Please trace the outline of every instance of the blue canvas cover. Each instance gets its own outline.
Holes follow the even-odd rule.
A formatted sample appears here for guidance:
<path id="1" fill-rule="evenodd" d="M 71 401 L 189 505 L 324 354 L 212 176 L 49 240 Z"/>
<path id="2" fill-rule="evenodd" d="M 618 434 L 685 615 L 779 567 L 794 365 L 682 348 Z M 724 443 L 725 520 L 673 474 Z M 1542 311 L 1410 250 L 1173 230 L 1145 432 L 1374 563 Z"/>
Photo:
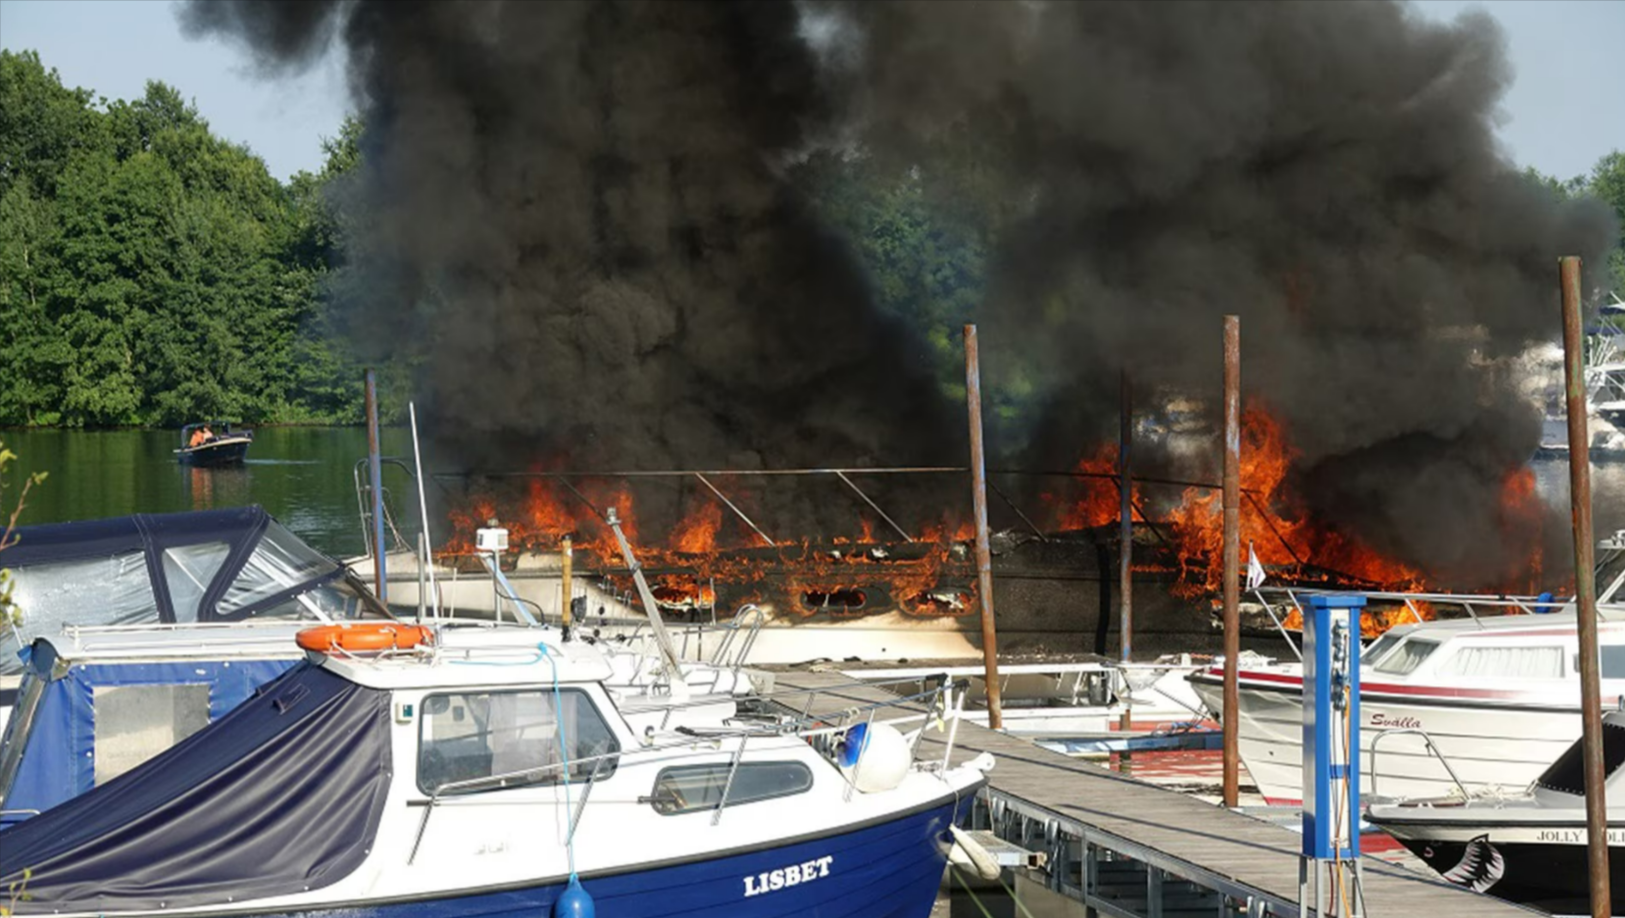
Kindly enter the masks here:
<path id="1" fill-rule="evenodd" d="M 20 627 L 0 632 L 0 674 L 19 672 L 16 656 L 34 638 L 56 634 L 64 626 L 240 621 L 258 615 L 279 615 L 289 601 L 343 576 L 343 565 L 309 547 L 258 506 L 169 514 L 140 514 L 118 518 L 23 527 L 15 531 L 15 543 L 0 553 L 0 568 L 9 569 L 15 581 L 13 599 L 23 615 Z"/>
<path id="2" fill-rule="evenodd" d="M 135 769 L 48 812 L 0 832 L 0 886 L 21 881 L 26 869 L 28 898 L 15 903 L 19 914 L 175 909 L 278 895 L 329 886 L 360 866 L 372 844 L 387 796 L 391 771 L 389 693 L 359 686 L 309 663 L 300 663 L 225 717 Z"/>
<path id="3" fill-rule="evenodd" d="M 97 689 L 140 686 L 202 686 L 208 691 L 208 721 L 214 722 L 248 699 L 257 689 L 295 665 L 295 658 L 275 660 L 257 660 L 111 663 L 72 666 L 57 679 L 29 670 L 26 679 L 48 679 L 26 736 L 7 736 L 6 742 L 25 742 L 18 768 L 9 788 L 0 786 L 5 815 L 0 816 L 0 826 L 25 820 L 31 811 L 43 812 L 93 789 L 98 766 Z"/>

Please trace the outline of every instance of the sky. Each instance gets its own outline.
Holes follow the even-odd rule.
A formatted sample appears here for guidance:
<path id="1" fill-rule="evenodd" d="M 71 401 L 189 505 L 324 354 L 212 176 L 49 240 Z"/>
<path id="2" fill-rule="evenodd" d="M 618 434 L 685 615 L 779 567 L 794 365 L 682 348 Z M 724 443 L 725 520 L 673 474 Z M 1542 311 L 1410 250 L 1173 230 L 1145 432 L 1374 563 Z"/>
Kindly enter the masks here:
<path id="1" fill-rule="evenodd" d="M 239 50 L 216 39 L 193 41 L 182 35 L 170 0 L 0 0 L 0 48 L 37 50 L 46 66 L 57 68 L 67 85 L 87 87 L 108 98 L 140 97 L 147 79 L 164 80 L 191 98 L 219 136 L 245 144 L 265 160 L 272 173 L 283 180 L 299 170 L 318 170 L 322 161 L 320 138 L 335 136 L 350 106 L 340 59 L 331 58 L 297 79 L 263 80 L 254 75 Z M 1503 24 L 1516 77 L 1504 100 L 1499 136 L 1510 159 L 1564 179 L 1587 172 L 1600 156 L 1625 146 L 1625 68 L 1616 55 L 1625 40 L 1625 1 L 1611 0 L 1417 0 L 1413 4 L 1423 16 L 1447 21 L 1469 8 L 1483 8 Z"/>

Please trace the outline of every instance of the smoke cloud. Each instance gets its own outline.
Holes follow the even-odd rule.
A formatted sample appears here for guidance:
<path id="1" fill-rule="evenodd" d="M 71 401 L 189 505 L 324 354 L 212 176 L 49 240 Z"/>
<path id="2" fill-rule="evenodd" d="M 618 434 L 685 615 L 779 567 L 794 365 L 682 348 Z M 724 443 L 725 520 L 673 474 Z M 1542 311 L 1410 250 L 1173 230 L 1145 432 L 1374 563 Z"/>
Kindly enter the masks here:
<path id="1" fill-rule="evenodd" d="M 929 189 L 966 188 L 937 178 L 973 171 L 975 194 L 948 203 L 999 228 L 980 307 L 986 389 L 1021 393 L 989 439 L 1014 465 L 1065 466 L 1113 435 L 1120 371 L 1129 372 L 1148 416 L 1180 394 L 1216 406 L 1222 315 L 1242 316 L 1244 396 L 1279 417 L 1300 457 L 1294 486 L 1307 509 L 1437 575 L 1471 581 L 1496 577 L 1531 547 L 1503 518 L 1503 488 L 1537 446 L 1541 417 L 1510 365 L 1529 345 L 1557 335 L 1556 257 L 1578 253 L 1597 266 L 1613 232 L 1603 208 L 1559 201 L 1520 177 L 1493 141 L 1496 103 L 1512 77 L 1498 27 L 1483 13 L 1436 25 L 1392 3 L 517 3 L 195 2 L 182 12 L 189 29 L 241 41 L 268 74 L 299 68 L 342 41 L 367 127 L 366 172 L 359 180 L 369 233 L 355 257 L 365 288 L 353 297 L 376 343 L 430 342 L 420 382 L 440 439 L 465 466 L 512 467 L 532 459 L 611 468 L 959 463 L 964 441 L 962 409 L 943 394 L 920 328 L 878 310 L 850 241 L 823 223 L 796 180 L 798 164 L 816 152 L 916 169 Z"/>

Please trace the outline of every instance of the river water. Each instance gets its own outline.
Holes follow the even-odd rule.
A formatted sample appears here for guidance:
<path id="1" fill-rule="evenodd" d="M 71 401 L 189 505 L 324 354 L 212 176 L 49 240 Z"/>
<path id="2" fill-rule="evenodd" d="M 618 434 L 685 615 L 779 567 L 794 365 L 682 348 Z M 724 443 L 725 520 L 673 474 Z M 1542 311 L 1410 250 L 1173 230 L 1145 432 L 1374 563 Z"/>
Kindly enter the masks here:
<path id="1" fill-rule="evenodd" d="M 272 427 L 258 430 L 246 464 L 240 468 L 199 469 L 178 465 L 173 453 L 179 442 L 178 432 L 163 430 L 68 431 L 64 430 L 0 430 L 0 442 L 20 456 L 16 472 L 48 471 L 48 480 L 30 493 L 21 525 L 116 516 L 140 512 L 167 512 L 259 504 L 320 550 L 339 557 L 359 554 L 364 548 L 353 476 L 356 463 L 366 457 L 366 431 L 359 427 Z M 1594 507 L 1598 537 L 1625 526 L 1625 464 L 1594 465 Z M 1536 462 L 1537 489 L 1546 501 L 1561 511 L 1555 519 L 1567 520 L 1567 467 L 1564 461 Z M 387 456 L 410 457 L 410 432 L 404 428 L 385 428 L 381 433 L 381 451 Z M 397 489 L 411 487 L 405 477 L 386 472 L 386 484 Z M 20 476 L 13 474 L 6 490 L 7 506 Z M 410 507 L 410 495 L 394 494 L 394 504 Z"/>
<path id="2" fill-rule="evenodd" d="M 165 430 L 68 431 L 64 430 L 0 430 L 0 442 L 19 455 L 14 472 L 47 471 L 48 479 L 29 493 L 20 525 L 119 516 L 141 512 L 172 512 L 258 504 L 318 549 L 339 557 L 361 553 L 363 545 L 353 474 L 355 463 L 367 456 L 365 428 L 273 427 L 257 430 L 246 464 L 239 468 L 199 469 L 180 465 L 172 451 L 179 445 L 179 433 Z M 404 428 L 382 430 L 381 450 L 385 455 L 410 456 L 410 432 Z M 7 507 L 17 492 L 20 474 L 12 474 L 5 493 Z"/>

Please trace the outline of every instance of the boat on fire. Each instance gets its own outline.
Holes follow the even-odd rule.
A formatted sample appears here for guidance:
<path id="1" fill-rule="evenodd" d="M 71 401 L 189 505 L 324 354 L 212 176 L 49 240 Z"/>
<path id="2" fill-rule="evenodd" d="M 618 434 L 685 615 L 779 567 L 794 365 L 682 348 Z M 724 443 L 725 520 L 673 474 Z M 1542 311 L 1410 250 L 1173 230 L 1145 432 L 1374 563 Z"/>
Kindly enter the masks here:
<path id="1" fill-rule="evenodd" d="M 1576 614 L 1571 606 L 1559 612 L 1429 621 L 1393 627 L 1361 654 L 1361 796 L 1394 798 L 1440 796 L 1459 785 L 1469 792 L 1526 788 L 1581 733 Z M 1238 669 L 1239 758 L 1269 803 L 1298 804 L 1303 798 L 1302 664 L 1242 660 Z M 1602 691 L 1606 700 L 1625 695 L 1625 608 L 1599 605 Z M 1223 718 L 1223 665 L 1215 664 L 1188 677 L 1206 707 Z"/>
<path id="2" fill-rule="evenodd" d="M 719 908 L 736 915 L 835 913 L 868 916 L 924 916 L 934 900 L 955 824 L 967 811 L 992 757 L 950 768 L 944 755 L 916 761 L 918 733 L 956 718 L 955 687 L 852 711 L 846 724 L 811 721 L 771 706 L 771 695 L 737 717 L 691 724 L 676 700 L 664 727 L 634 727 L 605 683 L 616 670 L 601 646 L 551 630 L 444 622 L 397 632 L 377 651 L 343 637 L 343 647 L 316 651 L 232 712 L 139 767 L 0 834 L 0 883 L 27 883 L 16 913 L 113 916 L 142 914 L 335 916 L 365 907 L 370 914 L 455 916 L 519 910 L 542 915 L 577 885 L 610 914 L 674 915 Z M 326 635 L 399 625 L 355 623 Z"/>
<path id="3" fill-rule="evenodd" d="M 1449 881 L 1473 890 L 1558 913 L 1588 913 L 1588 834 L 1581 741 L 1576 739 L 1524 792 L 1510 795 L 1428 797 L 1370 806 L 1368 820 L 1389 833 Z M 1613 711 L 1604 715 L 1602 744 L 1604 761 L 1612 913 L 1625 913 L 1625 767 L 1625 712 Z"/>

